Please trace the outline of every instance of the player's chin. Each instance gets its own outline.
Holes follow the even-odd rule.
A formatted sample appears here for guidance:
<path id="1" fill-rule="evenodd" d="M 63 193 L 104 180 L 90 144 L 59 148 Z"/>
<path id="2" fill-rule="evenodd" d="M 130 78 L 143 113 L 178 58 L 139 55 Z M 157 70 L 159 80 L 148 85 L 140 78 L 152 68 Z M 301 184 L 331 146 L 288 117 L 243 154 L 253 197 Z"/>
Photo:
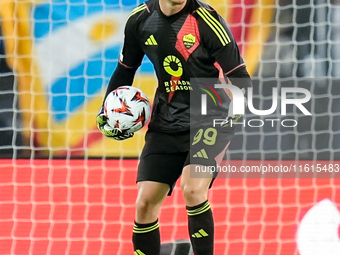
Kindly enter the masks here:
<path id="1" fill-rule="evenodd" d="M 180 5 L 186 3 L 187 0 L 171 0 L 169 1 L 173 3 L 171 4 Z"/>

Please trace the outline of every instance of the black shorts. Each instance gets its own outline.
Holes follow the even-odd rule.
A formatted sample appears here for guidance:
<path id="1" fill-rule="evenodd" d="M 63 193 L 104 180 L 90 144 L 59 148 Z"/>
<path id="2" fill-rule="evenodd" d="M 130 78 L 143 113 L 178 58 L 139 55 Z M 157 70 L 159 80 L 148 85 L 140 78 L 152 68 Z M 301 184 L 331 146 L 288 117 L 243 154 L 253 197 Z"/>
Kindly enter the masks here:
<path id="1" fill-rule="evenodd" d="M 191 164 L 209 166 L 216 166 L 216 157 L 224 154 L 235 132 L 235 128 L 221 128 L 204 127 L 186 131 L 175 133 L 165 133 L 148 130 L 145 137 L 145 145 L 142 151 L 138 168 L 137 182 L 144 181 L 152 181 L 169 184 L 170 188 L 169 194 L 170 196 L 177 180 L 180 176 L 184 167 Z"/>

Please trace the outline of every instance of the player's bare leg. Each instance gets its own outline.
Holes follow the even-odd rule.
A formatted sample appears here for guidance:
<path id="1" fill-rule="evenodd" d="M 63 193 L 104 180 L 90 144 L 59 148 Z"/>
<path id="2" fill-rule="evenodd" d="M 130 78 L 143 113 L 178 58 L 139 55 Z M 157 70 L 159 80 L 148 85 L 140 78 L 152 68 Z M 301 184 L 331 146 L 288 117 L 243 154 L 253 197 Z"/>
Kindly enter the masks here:
<path id="1" fill-rule="evenodd" d="M 133 241 L 135 253 L 136 254 L 158 255 L 160 252 L 160 236 L 158 222 L 158 214 L 162 204 L 170 189 L 168 184 L 161 183 L 149 181 L 145 181 L 141 182 L 138 182 L 138 194 L 136 202 L 136 206 L 135 223 L 133 230 Z"/>
<path id="2" fill-rule="evenodd" d="M 213 255 L 214 243 L 214 223 L 211 209 L 209 203 L 207 199 L 208 191 L 212 178 L 210 174 L 201 178 L 190 178 L 190 167 L 197 167 L 193 165 L 189 165 L 183 168 L 181 183 L 181 187 L 187 207 L 188 219 L 188 225 L 190 237 L 194 252 L 195 255 Z"/>
<path id="3" fill-rule="evenodd" d="M 190 175 L 190 168 L 194 169 L 198 166 L 194 165 L 188 165 L 186 166 L 185 166 L 182 173 L 181 186 L 185 201 L 187 206 L 194 206 L 201 203 L 205 202 L 207 199 L 208 192 L 212 177 L 208 172 L 207 175 L 202 178 L 191 178 Z"/>

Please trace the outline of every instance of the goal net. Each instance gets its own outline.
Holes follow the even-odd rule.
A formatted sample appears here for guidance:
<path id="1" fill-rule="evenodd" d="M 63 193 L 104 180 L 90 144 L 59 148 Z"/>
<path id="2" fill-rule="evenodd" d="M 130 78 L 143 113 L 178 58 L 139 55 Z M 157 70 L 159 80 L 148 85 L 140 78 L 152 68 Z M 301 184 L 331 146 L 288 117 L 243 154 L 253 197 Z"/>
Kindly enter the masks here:
<path id="1" fill-rule="evenodd" d="M 139 154 L 144 144 L 145 128 L 136 133 L 134 137 L 123 142 L 116 142 L 103 137 L 96 127 L 95 118 L 107 84 L 116 65 L 122 43 L 124 24 L 130 12 L 141 2 L 136 0 L 5 0 L 0 3 L 0 254 L 133 254 L 131 239 L 134 216 L 134 203 L 137 193 L 135 181 Z M 207 0 L 226 20 L 239 46 L 254 84 L 252 103 L 254 109 L 261 111 L 272 109 L 277 94 L 277 107 L 269 115 L 257 115 L 249 106 L 225 157 L 225 165 L 237 169 L 262 169 L 258 174 L 224 175 L 216 179 L 209 195 L 215 218 L 215 254 L 293 254 L 310 255 L 317 254 L 334 255 L 340 253 L 339 225 L 340 221 L 340 181 L 339 177 L 340 135 L 340 32 L 339 28 L 340 2 L 336 0 L 225 0 Z M 172 196 L 166 199 L 159 216 L 163 255 L 184 255 L 192 253 L 188 242 L 187 219 L 184 200 L 178 186 Z M 157 85 L 152 64 L 145 58 L 133 85 L 140 88 L 152 99 Z M 283 170 L 294 171 L 304 178 L 289 175 Z M 270 176 L 262 174 L 269 169 L 274 169 Z M 297 92 L 290 88 L 304 89 Z"/>

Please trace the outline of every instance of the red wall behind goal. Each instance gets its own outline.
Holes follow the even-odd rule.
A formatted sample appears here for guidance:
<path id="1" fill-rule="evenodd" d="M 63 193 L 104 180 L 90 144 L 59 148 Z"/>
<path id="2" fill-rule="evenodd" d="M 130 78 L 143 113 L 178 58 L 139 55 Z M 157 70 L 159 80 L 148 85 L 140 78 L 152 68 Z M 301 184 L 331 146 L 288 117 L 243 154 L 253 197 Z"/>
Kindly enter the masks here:
<path id="1" fill-rule="evenodd" d="M 114 254 L 123 255 L 132 254 L 131 233 L 134 217 L 134 202 L 137 194 L 135 181 L 137 160 L 0 160 L 0 254 Z M 340 206 L 340 179 L 327 179 L 259 178 L 216 179 L 214 185 L 208 196 L 213 208 L 216 228 L 216 254 L 238 255 L 243 254 L 251 255 L 298 254 L 296 234 L 301 220 L 311 208 L 324 199 L 329 199 L 339 210 Z M 167 198 L 160 215 L 161 233 L 163 243 L 181 239 L 188 239 L 185 204 L 178 186 L 172 196 Z"/>

